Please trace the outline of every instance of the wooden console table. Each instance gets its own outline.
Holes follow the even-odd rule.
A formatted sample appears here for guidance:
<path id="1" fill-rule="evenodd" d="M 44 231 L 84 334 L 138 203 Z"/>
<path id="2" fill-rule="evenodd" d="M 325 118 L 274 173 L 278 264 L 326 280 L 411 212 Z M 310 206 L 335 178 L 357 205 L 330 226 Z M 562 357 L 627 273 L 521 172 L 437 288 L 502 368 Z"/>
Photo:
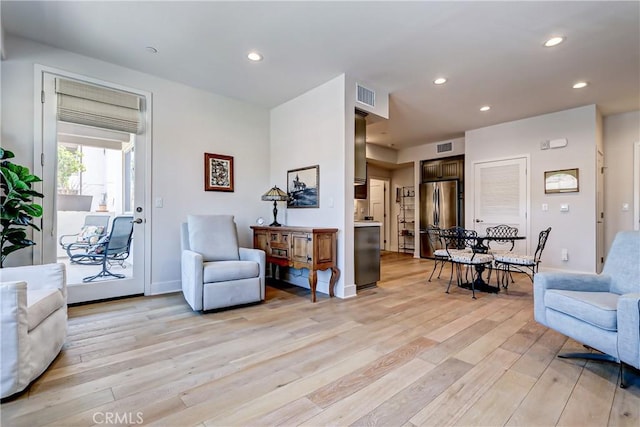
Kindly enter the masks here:
<path id="1" fill-rule="evenodd" d="M 329 287 L 329 296 L 334 297 L 334 287 L 340 275 L 340 271 L 337 267 L 336 246 L 337 228 L 321 228 L 282 226 L 278 227 L 266 226 L 251 226 L 253 233 L 253 248 L 265 250 L 267 263 L 275 264 L 281 267 L 292 267 L 298 269 L 305 268 L 309 270 L 308 278 L 311 291 L 311 301 L 316 303 L 317 270 L 332 269 Z"/>

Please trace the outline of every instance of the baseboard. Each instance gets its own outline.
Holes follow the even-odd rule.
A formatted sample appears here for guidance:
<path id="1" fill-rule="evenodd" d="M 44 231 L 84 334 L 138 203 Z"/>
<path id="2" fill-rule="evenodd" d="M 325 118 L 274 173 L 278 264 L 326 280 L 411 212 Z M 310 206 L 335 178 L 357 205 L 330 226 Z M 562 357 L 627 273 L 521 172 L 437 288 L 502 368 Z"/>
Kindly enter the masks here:
<path id="1" fill-rule="evenodd" d="M 343 291 L 341 296 L 339 291 L 336 294 L 336 296 L 343 299 L 350 298 L 357 296 L 357 292 L 355 283 L 351 285 L 345 285 Z"/>
<path id="2" fill-rule="evenodd" d="M 180 279 L 173 281 L 159 282 L 151 283 L 148 295 L 156 295 L 177 292 L 181 291 L 182 288 Z"/>

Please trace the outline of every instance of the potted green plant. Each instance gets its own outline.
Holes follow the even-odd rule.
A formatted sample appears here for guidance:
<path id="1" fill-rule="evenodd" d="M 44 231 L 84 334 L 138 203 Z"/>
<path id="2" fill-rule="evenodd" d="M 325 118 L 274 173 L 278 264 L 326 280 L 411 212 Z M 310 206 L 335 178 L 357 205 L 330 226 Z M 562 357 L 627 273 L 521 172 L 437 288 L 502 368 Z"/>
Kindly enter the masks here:
<path id="1" fill-rule="evenodd" d="M 58 145 L 57 156 L 58 156 L 57 179 L 58 190 L 57 205 L 57 210 L 62 211 L 86 211 L 90 210 L 93 196 L 78 194 L 79 190 L 78 186 L 72 183 L 70 178 L 74 175 L 85 171 L 86 168 L 82 161 L 82 152 L 77 150 L 70 150 L 62 145 Z"/>
<path id="2" fill-rule="evenodd" d="M 29 226 L 38 231 L 41 229 L 33 222 L 34 218 L 42 217 L 43 211 L 42 206 L 33 202 L 33 197 L 44 197 L 42 194 L 32 189 L 32 184 L 42 179 L 30 173 L 29 168 L 15 164 L 8 160 L 15 157 L 13 152 L 0 148 L 0 166 L 2 194 L 0 198 L 2 209 L 0 219 L 2 229 L 0 233 L 0 248 L 1 252 L 0 267 L 2 269 L 6 257 L 13 252 L 26 247 L 32 246 L 36 243 L 28 238 L 26 230 Z"/>
<path id="3" fill-rule="evenodd" d="M 82 152 L 75 150 L 70 150 L 62 145 L 58 145 L 57 153 L 58 159 L 57 175 L 58 193 L 61 194 L 78 194 L 78 188 L 71 185 L 70 177 L 80 172 L 84 172 L 86 169 L 82 161 Z"/>

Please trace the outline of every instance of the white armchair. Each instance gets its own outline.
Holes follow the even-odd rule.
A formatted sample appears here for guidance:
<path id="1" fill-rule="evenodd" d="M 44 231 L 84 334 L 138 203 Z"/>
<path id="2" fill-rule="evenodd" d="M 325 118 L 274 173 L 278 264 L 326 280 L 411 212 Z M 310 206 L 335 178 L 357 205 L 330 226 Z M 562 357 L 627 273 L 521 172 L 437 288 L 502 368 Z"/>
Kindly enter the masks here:
<path id="1" fill-rule="evenodd" d="M 257 249 L 240 248 L 238 244 L 236 225 L 232 215 L 190 215 L 181 228 L 181 238 L 182 254 L 181 258 L 182 272 L 182 288 L 185 299 L 194 311 L 209 310 L 262 301 L 265 299 L 265 278 L 266 256 L 264 251 Z"/>
<path id="2" fill-rule="evenodd" d="M 67 297 L 65 267 L 63 263 L 29 266 L 0 269 L 0 290 L 1 318 L 0 325 L 1 355 L 0 389 L 2 398 L 15 394 L 23 390 L 35 379 L 43 373 L 59 353 L 65 341 L 67 332 Z"/>

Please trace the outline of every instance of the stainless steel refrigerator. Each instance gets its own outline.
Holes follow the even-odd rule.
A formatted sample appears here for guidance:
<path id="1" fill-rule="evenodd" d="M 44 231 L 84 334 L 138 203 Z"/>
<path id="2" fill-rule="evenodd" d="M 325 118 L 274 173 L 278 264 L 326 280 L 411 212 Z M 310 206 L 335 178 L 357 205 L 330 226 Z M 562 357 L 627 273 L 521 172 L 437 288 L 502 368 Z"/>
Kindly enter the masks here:
<path id="1" fill-rule="evenodd" d="M 429 225 L 436 226 L 442 229 L 448 228 L 459 225 L 460 217 L 460 213 L 459 180 L 443 180 L 445 181 L 429 182 L 420 185 L 420 197 L 419 201 L 420 205 L 420 254 L 422 258 L 432 257 L 432 252 L 429 244 L 426 230 Z"/>

